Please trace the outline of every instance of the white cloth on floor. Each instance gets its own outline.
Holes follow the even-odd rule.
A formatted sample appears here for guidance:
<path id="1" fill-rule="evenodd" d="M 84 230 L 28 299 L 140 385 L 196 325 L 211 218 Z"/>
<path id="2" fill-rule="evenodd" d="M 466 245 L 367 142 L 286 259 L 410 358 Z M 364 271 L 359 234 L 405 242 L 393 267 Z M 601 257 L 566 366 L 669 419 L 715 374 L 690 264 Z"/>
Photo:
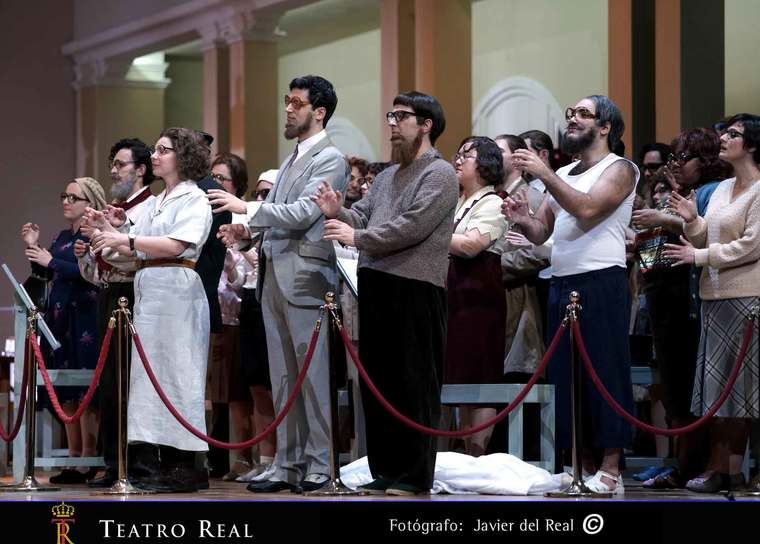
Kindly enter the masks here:
<path id="1" fill-rule="evenodd" d="M 512 455 L 500 453 L 476 457 L 453 452 L 439 452 L 437 456 L 432 493 L 508 495 L 529 495 L 561 490 L 569 485 L 573 479 L 567 474 L 558 474 L 554 475 L 543 469 L 527 463 Z M 366 456 L 355 461 L 341 468 L 341 481 L 347 486 L 353 489 L 372 481 Z"/>

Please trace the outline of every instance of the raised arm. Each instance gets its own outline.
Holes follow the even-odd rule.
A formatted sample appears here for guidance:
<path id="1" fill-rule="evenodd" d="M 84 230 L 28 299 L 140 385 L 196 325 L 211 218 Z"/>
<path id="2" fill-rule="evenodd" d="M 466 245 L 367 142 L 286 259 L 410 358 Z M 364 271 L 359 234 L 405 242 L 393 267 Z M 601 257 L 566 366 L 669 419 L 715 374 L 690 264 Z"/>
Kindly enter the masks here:
<path id="1" fill-rule="evenodd" d="M 629 161 L 621 159 L 608 166 L 588 193 L 581 192 L 570 186 L 548 167 L 533 153 L 527 150 L 517 150 L 513 155 L 513 161 L 522 168 L 544 181 L 548 191 L 554 198 L 560 207 L 590 227 L 594 226 L 615 210 L 631 193 L 634 189 L 636 181 L 636 169 Z"/>

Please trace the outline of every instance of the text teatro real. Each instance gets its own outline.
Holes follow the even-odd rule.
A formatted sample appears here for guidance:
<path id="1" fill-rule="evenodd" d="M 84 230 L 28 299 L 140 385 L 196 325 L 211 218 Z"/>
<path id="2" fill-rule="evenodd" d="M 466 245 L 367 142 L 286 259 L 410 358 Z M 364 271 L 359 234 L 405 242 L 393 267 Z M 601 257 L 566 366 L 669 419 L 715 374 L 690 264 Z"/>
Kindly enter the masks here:
<path id="1" fill-rule="evenodd" d="M 197 520 L 197 533 L 189 536 L 185 524 L 179 523 L 120 523 L 110 519 L 102 519 L 98 521 L 103 530 L 103 538 L 128 539 L 156 538 L 175 539 L 181 539 L 187 536 L 199 538 L 227 538 L 252 539 L 253 535 L 248 523 L 228 523 L 214 523 L 208 520 Z"/>

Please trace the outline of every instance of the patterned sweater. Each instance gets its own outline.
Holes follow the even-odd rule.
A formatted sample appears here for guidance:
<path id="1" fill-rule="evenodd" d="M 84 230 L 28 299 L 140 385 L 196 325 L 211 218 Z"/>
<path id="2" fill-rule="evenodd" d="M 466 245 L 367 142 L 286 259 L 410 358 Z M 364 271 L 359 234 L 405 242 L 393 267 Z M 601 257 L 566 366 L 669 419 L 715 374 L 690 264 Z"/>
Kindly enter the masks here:
<path id="1" fill-rule="evenodd" d="M 704 218 L 700 217 L 690 223 L 685 224 L 684 230 L 689 240 L 695 247 L 695 265 L 703 267 L 700 282 L 700 297 L 705 300 L 714 300 L 760 296 L 760 179 L 732 202 L 731 197 L 736 179 L 732 178 L 724 181 L 718 185 L 711 198 Z"/>

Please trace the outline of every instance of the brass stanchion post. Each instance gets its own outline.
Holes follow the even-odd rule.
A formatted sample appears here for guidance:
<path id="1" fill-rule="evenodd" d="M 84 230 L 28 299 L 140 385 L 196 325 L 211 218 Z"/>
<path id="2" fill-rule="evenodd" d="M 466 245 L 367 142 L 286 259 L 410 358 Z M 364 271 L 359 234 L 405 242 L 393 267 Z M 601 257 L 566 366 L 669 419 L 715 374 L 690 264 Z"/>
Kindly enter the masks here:
<path id="1" fill-rule="evenodd" d="M 749 484 L 746 489 L 734 491 L 730 490 L 732 495 L 735 497 L 760 497 L 760 471 Z M 755 333 L 760 335 L 760 305 L 758 305 L 753 308 L 748 317 L 754 324 L 756 330 Z M 759 459 L 755 461 L 760 461 Z"/>
<path id="2" fill-rule="evenodd" d="M 583 307 L 579 304 L 580 297 L 578 292 L 572 291 L 569 298 L 571 303 L 566 306 L 566 315 L 563 323 L 571 329 L 569 338 L 570 348 L 571 383 L 571 422 L 573 482 L 565 489 L 558 492 L 549 492 L 544 495 L 553 498 L 611 498 L 613 493 L 597 493 L 588 488 L 582 480 L 582 444 L 580 443 L 582 435 L 582 394 L 583 382 L 581 372 L 581 363 L 578 356 L 572 329 L 574 323 L 578 321 L 579 314 Z"/>
<path id="3" fill-rule="evenodd" d="M 119 308 L 114 310 L 109 322 L 109 328 L 116 326 L 117 340 L 116 364 L 118 415 L 118 479 L 109 489 L 97 492 L 95 494 L 121 495 L 136 494 L 149 494 L 154 492 L 137 488 L 130 483 L 127 472 L 128 454 L 127 425 L 128 386 L 129 366 L 129 344 L 130 340 L 129 325 L 130 312 L 128 308 L 128 301 L 126 297 L 120 297 L 118 301 Z"/>
<path id="4" fill-rule="evenodd" d="M 38 313 L 34 311 L 27 318 L 28 324 L 24 355 L 27 378 L 27 398 L 25 410 L 26 426 L 26 444 L 25 475 L 21 482 L 8 486 L 0 487 L 0 492 L 31 492 L 58 491 L 62 488 L 48 485 L 39 484 L 35 478 L 36 435 L 36 402 L 37 372 L 32 344 L 32 338 L 36 337 Z"/>
<path id="5" fill-rule="evenodd" d="M 339 447 L 339 424 L 338 411 L 337 370 L 334 358 L 330 355 L 329 374 L 330 404 L 331 418 L 331 437 L 330 452 L 331 468 L 330 480 L 325 487 L 304 494 L 312 496 L 338 496 L 361 495 L 366 494 L 360 491 L 354 491 L 343 484 L 340 478 Z M 332 291 L 325 294 L 326 303 L 323 307 L 328 316 L 329 323 L 328 334 L 329 346 L 337 345 L 342 346 L 341 338 L 334 338 L 335 333 L 343 328 L 337 312 L 338 307 L 335 303 L 335 295 Z"/>

